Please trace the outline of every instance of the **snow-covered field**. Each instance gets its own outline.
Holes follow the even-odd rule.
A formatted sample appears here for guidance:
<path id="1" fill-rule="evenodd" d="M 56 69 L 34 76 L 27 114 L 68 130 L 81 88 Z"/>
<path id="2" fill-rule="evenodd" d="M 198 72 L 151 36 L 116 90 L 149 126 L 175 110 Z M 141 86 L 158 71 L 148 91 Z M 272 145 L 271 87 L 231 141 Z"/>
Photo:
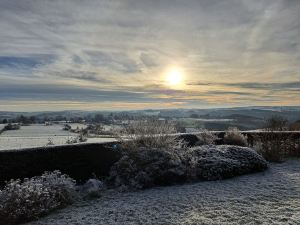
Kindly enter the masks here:
<path id="1" fill-rule="evenodd" d="M 50 138 L 54 145 L 65 144 L 68 138 L 76 137 L 76 134 L 72 133 L 68 131 L 64 131 L 62 125 L 55 125 L 57 124 L 49 126 L 41 125 L 22 126 L 20 130 L 10 130 L 3 132 L 0 136 L 0 150 L 9 149 L 16 149 L 30 147 L 38 147 L 47 145 Z"/>
<path id="2" fill-rule="evenodd" d="M 76 129 L 83 129 L 87 128 L 87 125 L 86 124 L 78 123 L 69 123 L 69 125 L 72 127 L 70 128 L 75 130 Z"/>
<path id="3" fill-rule="evenodd" d="M 0 124 L 0 130 L 2 130 L 5 126 L 7 124 Z"/>
<path id="4" fill-rule="evenodd" d="M 105 137 L 97 137 L 93 138 L 88 138 L 86 142 L 84 143 L 98 143 L 109 142 L 116 141 L 116 140 L 115 138 Z"/>
<path id="5" fill-rule="evenodd" d="M 293 225 L 300 224 L 300 159 L 295 159 L 279 164 L 271 164 L 269 169 L 266 172 L 248 175 L 226 180 L 220 181 L 201 182 L 193 184 L 155 188 L 143 191 L 127 193 L 117 193 L 113 191 L 111 193 L 107 193 L 101 198 L 92 201 L 79 203 L 34 222 L 29 223 L 28 225 L 65 225 L 69 224 L 84 225 L 112 225 L 141 224 L 145 225 L 149 224 L 183 224 L 187 225 L 194 224 L 220 225 L 261 224 L 265 225 L 276 224 Z"/>
<path id="6" fill-rule="evenodd" d="M 78 134 L 63 130 L 63 125 L 55 124 L 50 126 L 46 126 L 41 124 L 36 124 L 28 126 L 23 126 L 18 130 L 11 130 L 3 132 L 0 136 L 0 150 L 18 149 L 23 148 L 35 147 L 39 147 L 46 146 L 50 139 L 54 145 L 61 145 L 66 144 L 67 139 L 74 139 Z M 89 138 L 86 143 L 98 143 L 110 141 L 115 140 L 111 138 Z M 79 125 L 78 124 L 74 124 L 75 128 Z"/>

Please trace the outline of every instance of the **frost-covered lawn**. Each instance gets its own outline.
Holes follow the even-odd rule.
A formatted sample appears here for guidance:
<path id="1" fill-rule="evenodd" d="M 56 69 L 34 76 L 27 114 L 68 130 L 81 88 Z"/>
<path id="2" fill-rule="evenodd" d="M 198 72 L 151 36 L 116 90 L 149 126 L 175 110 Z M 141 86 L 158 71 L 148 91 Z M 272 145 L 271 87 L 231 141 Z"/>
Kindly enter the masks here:
<path id="1" fill-rule="evenodd" d="M 269 169 L 265 172 L 243 176 L 231 179 L 221 181 L 201 182 L 192 184 L 155 188 L 137 192 L 127 193 L 107 193 L 101 198 L 88 202 L 82 202 L 53 214 L 38 221 L 30 223 L 32 225 L 56 225 L 79 224 L 86 225 L 99 224 L 108 225 L 137 224 L 212 224 L 220 225 L 228 224 L 234 224 L 238 225 L 243 224 L 300 224 L 300 159 L 295 159 L 279 164 L 271 164 Z"/>

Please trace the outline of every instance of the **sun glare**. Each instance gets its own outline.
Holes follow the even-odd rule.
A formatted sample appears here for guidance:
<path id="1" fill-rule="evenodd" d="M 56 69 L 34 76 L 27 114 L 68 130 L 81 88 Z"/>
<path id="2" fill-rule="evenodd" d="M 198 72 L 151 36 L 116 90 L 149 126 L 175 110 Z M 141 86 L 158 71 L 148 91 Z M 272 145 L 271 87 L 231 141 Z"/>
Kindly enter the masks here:
<path id="1" fill-rule="evenodd" d="M 182 82 L 182 72 L 180 70 L 176 69 L 174 69 L 170 70 L 167 74 L 166 81 L 167 79 L 168 84 L 173 86 L 178 85 Z"/>

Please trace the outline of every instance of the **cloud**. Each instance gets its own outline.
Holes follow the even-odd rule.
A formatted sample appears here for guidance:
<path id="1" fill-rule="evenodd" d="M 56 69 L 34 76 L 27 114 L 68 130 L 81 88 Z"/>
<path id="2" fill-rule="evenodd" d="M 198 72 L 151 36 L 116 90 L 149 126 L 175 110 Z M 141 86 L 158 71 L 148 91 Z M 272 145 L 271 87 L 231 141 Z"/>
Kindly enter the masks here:
<path id="1" fill-rule="evenodd" d="M 37 100 L 29 101 L 16 101 L 18 100 L 10 101 L 4 101 L 0 100 L 1 109 L 5 111 L 20 111 L 24 112 L 25 111 L 33 112 L 40 111 L 45 111 L 45 109 L 51 109 L 51 111 L 70 110 L 79 110 L 77 109 L 86 110 L 92 110 L 90 111 L 99 110 L 106 110 L 110 111 L 121 110 L 123 111 L 124 109 L 128 110 L 145 109 L 180 108 L 185 106 L 185 103 L 181 102 L 168 102 L 163 105 L 161 103 L 153 102 L 141 102 L 137 103 L 120 101 L 122 102 L 112 102 L 108 101 L 104 102 L 96 102 L 92 104 L 88 103 L 84 101 L 36 101 Z"/>
<path id="2" fill-rule="evenodd" d="M 63 78 L 66 79 L 72 79 L 83 80 L 93 82 L 107 83 L 111 83 L 112 82 L 107 79 L 106 79 L 100 75 L 96 72 L 92 71 L 87 71 L 79 69 L 75 70 L 76 69 L 67 69 L 63 71 L 53 70 L 48 70 L 47 72 L 47 76 L 52 78 L 56 77 L 59 79 Z"/>
<path id="3" fill-rule="evenodd" d="M 276 91 L 285 90 L 300 90 L 300 83 L 299 81 L 295 81 L 293 82 L 271 83 L 259 82 L 247 82 L 227 83 L 220 83 L 216 82 L 214 83 L 202 82 L 198 82 L 190 83 L 187 85 L 196 86 L 215 86 L 232 87 L 236 87 L 240 89 L 245 89 L 264 90 L 272 90 Z"/>
<path id="4" fill-rule="evenodd" d="M 93 51 L 89 50 L 84 52 L 88 55 L 88 62 L 92 65 L 98 67 L 104 67 L 110 69 L 114 71 L 125 73 L 134 73 L 141 72 L 137 63 L 125 54 L 124 53 L 116 52 L 107 53 L 102 51 Z"/>
<path id="5" fill-rule="evenodd" d="M 0 78 L 2 84 L 17 80 L 20 88 L 24 80 L 33 86 L 24 90 L 11 87 L 13 91 L 2 92 L 2 99 L 18 100 L 22 95 L 34 97 L 34 93 L 39 92 L 39 100 L 56 98 L 55 90 L 59 92 L 59 98 L 66 100 L 76 98 L 91 102 L 108 100 L 112 102 L 128 101 L 143 102 L 161 102 L 175 100 L 184 101 L 194 107 L 200 107 L 209 103 L 218 105 L 218 101 L 230 103 L 234 102 L 240 105 L 264 101 L 267 105 L 275 102 L 282 104 L 286 103 L 288 95 L 295 95 L 299 93 L 300 28 L 300 4 L 298 0 L 230 0 L 226 1 L 210 0 L 192 0 L 188 1 L 172 0 L 150 1 L 124 0 L 109 1 L 101 0 L 82 1 L 76 0 L 57 0 L 33 1 L 1 0 L 0 5 L 0 49 Z M 180 91 L 164 85 L 164 72 L 171 66 L 182 67 L 185 73 L 187 86 Z M 45 94 L 35 86 L 42 84 L 45 89 Z M 64 85 L 66 91 L 61 94 L 60 85 Z M 298 99 L 294 97 L 293 104 L 300 104 Z M 59 88 L 49 89 L 50 84 Z M 90 92 L 91 89 L 105 92 Z"/>
<path id="6" fill-rule="evenodd" d="M 233 95 L 246 96 L 250 96 L 254 94 L 252 93 L 237 91 L 209 91 L 205 93 L 207 94 L 206 95 L 212 96 L 213 95 L 224 95 L 222 96 L 226 95 L 224 96 Z"/>
<path id="7" fill-rule="evenodd" d="M 266 83 L 260 82 L 262 83 L 257 82 L 253 82 L 235 83 L 229 83 L 223 84 L 226 86 L 243 88 L 247 89 L 266 90 L 271 90 L 275 91 L 279 90 L 287 90 L 298 89 L 300 92 L 300 82 L 296 82 L 298 81 L 294 82 L 290 82 L 274 83 Z"/>
<path id="8" fill-rule="evenodd" d="M 1 56 L 0 54 L 0 69 L 3 70 L 30 70 L 50 63 L 53 62 L 55 57 L 52 55 L 41 55 L 21 56 Z"/>
<path id="9" fill-rule="evenodd" d="M 178 99 L 178 101 L 174 98 L 160 98 L 162 97 L 151 95 L 155 92 L 159 91 L 159 89 L 151 90 L 144 89 L 144 93 L 134 88 L 130 91 L 119 87 L 114 90 L 108 89 L 104 89 L 100 90 L 92 88 L 84 88 L 80 86 L 75 87 L 70 85 L 37 83 L 33 84 L 27 83 L 20 84 L 15 82 L 6 82 L 0 84 L 0 100 L 18 100 L 18 101 L 22 100 L 45 101 L 45 100 L 52 101 L 69 101 L 71 102 L 76 101 L 89 102 L 94 105 L 97 102 L 104 102 L 108 101 L 112 102 L 119 102 L 123 101 L 129 103 L 129 102 L 138 104 L 140 102 L 156 103 L 160 102 L 160 103 L 164 104 L 176 101 L 179 102 L 185 102 Z M 164 93 L 164 89 L 160 91 Z"/>
<path id="10" fill-rule="evenodd" d="M 152 55 L 148 53 L 144 53 L 142 52 L 140 56 L 140 59 L 145 66 L 148 67 L 155 67 L 159 65 L 159 64 L 153 55 Z"/>

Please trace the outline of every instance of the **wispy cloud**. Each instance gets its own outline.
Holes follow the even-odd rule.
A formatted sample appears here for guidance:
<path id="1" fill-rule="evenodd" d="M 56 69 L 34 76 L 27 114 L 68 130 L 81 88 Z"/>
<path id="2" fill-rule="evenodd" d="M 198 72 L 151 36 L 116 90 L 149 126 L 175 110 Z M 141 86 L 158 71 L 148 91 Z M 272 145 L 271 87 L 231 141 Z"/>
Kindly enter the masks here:
<path id="1" fill-rule="evenodd" d="M 198 82 L 190 83 L 187 85 L 194 86 L 216 86 L 231 87 L 235 87 L 241 89 L 245 89 L 262 90 L 279 91 L 292 90 L 296 90 L 300 91 L 300 81 L 295 81 L 293 82 L 284 82 L 278 83 L 280 82 L 275 83 L 257 82 L 246 82 L 226 83 L 222 83 L 214 82 L 216 83 L 202 82 Z"/>
<path id="2" fill-rule="evenodd" d="M 1 100 L 15 102 L 25 101 L 25 96 L 36 101 L 49 100 L 65 101 L 77 99 L 88 102 L 105 101 L 135 105 L 140 104 L 151 108 L 151 103 L 171 106 L 190 107 L 215 106 L 219 104 L 239 105 L 256 104 L 300 104 L 299 94 L 300 66 L 300 2 L 296 0 L 239 0 L 220 1 L 216 0 L 196 0 L 184 1 L 174 0 L 148 1 L 127 0 L 117 1 L 95 0 L 88 1 L 70 0 L 61 1 L 57 0 L 33 1 L 1 0 L 0 5 L 0 86 Z M 166 86 L 163 79 L 165 70 L 171 66 L 180 66 L 184 71 L 186 85 L 179 90 Z M 296 96 L 291 100 L 287 96 Z"/>

